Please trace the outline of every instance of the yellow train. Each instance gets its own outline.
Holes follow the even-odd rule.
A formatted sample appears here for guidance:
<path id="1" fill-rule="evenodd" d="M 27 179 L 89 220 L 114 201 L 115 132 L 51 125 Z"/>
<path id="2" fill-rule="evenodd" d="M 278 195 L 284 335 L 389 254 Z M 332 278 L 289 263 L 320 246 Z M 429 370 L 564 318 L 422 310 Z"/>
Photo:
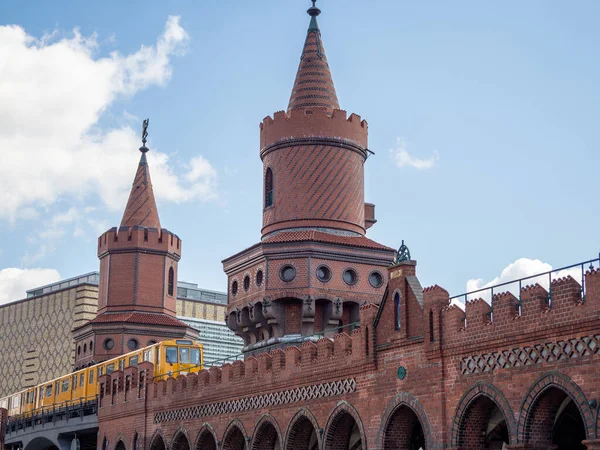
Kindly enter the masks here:
<path id="1" fill-rule="evenodd" d="M 10 417 L 25 416 L 30 416 L 53 407 L 62 407 L 77 403 L 88 401 L 96 398 L 99 388 L 97 381 L 98 377 L 131 366 L 136 366 L 143 361 L 154 362 L 154 379 L 165 379 L 171 376 L 175 377 L 181 374 L 200 371 L 204 364 L 204 354 L 202 344 L 189 340 L 172 340 L 158 343 L 74 372 L 27 389 L 4 398 L 0 398 L 0 407 L 7 409 Z"/>

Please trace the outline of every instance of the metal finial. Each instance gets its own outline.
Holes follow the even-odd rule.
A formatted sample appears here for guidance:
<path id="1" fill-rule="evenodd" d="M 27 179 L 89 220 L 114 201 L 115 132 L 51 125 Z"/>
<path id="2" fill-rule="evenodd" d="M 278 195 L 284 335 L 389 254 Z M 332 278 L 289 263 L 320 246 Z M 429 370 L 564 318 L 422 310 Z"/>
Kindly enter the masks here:
<path id="1" fill-rule="evenodd" d="M 411 256 L 408 247 L 404 244 L 404 240 L 402 240 L 402 243 L 399 249 L 396 254 L 395 261 L 394 259 L 394 264 L 398 264 L 398 263 L 411 260 Z"/>
<path id="2" fill-rule="evenodd" d="M 315 17 L 318 16 L 321 12 L 321 10 L 320 9 L 316 7 L 316 0 L 311 0 L 312 2 L 312 7 L 310 7 L 307 11 L 307 12 L 311 17 Z"/>
<path id="3" fill-rule="evenodd" d="M 139 150 L 143 153 L 145 153 L 149 151 L 149 150 L 146 146 L 148 131 L 147 131 L 149 123 L 149 118 L 144 120 L 143 119 L 142 132 L 142 146 Z"/>

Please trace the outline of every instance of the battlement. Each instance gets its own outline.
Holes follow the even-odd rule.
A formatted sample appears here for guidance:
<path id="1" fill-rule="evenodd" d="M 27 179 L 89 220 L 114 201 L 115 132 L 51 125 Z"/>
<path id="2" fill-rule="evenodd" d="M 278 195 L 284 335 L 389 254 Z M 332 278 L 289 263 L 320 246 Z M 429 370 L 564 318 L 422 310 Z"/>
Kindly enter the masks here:
<path id="1" fill-rule="evenodd" d="M 442 308 L 442 344 L 447 347 L 471 345 L 481 345 L 487 341 L 504 340 L 508 341 L 526 333 L 543 332 L 552 329 L 580 326 L 589 320 L 600 319 L 600 270 L 594 269 L 586 272 L 584 276 L 585 288 L 585 295 L 581 284 L 570 275 L 552 280 L 548 290 L 538 283 L 520 287 L 519 298 L 509 291 L 493 294 L 491 304 L 481 298 L 467 300 L 464 311 L 456 305 L 449 305 Z"/>
<path id="2" fill-rule="evenodd" d="M 342 142 L 346 141 L 366 149 L 367 147 L 368 126 L 366 121 L 362 120 L 360 116 L 353 113 L 348 118 L 345 110 L 335 110 L 328 112 L 326 108 L 309 107 L 291 110 L 289 114 L 282 110 L 274 113 L 273 118 L 267 116 L 260 125 L 260 142 L 261 154 L 266 147 L 286 140 L 308 138 L 322 138 L 335 139 Z"/>
<path id="3" fill-rule="evenodd" d="M 166 229 L 160 229 L 141 227 L 138 226 L 132 227 L 125 226 L 120 228 L 114 227 L 102 234 L 98 239 L 98 256 L 101 257 L 105 254 L 111 252 L 116 252 L 138 248 L 153 251 L 169 253 L 180 256 L 182 243 L 180 238 Z"/>

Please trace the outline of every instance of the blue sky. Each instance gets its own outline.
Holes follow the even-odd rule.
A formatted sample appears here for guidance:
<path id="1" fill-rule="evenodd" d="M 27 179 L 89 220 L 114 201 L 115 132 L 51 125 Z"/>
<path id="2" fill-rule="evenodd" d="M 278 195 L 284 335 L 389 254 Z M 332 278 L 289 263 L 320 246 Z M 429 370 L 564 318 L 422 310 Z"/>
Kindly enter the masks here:
<path id="1" fill-rule="evenodd" d="M 103 231 L 119 223 L 137 163 L 141 118 L 150 117 L 151 168 L 162 225 L 182 237 L 184 244 L 179 278 L 212 289 L 225 290 L 226 281 L 219 261 L 259 241 L 261 223 L 261 169 L 258 125 L 265 116 L 286 108 L 309 19 L 305 12 L 311 2 L 302 0 L 167 2 L 55 2 L 0 2 L 0 199 L 4 205 L 0 216 L 4 239 L 0 243 L 0 303 L 24 297 L 24 289 L 97 269 L 96 238 Z M 600 219 L 596 198 L 600 134 L 599 2 L 513 1 L 491 3 L 474 1 L 319 0 L 322 36 L 342 109 L 362 115 L 369 123 L 369 147 L 377 154 L 366 163 L 366 201 L 375 203 L 377 223 L 367 236 L 396 248 L 404 238 L 417 262 L 422 285 L 440 284 L 454 294 L 492 282 L 594 257 L 600 249 L 594 230 Z"/>

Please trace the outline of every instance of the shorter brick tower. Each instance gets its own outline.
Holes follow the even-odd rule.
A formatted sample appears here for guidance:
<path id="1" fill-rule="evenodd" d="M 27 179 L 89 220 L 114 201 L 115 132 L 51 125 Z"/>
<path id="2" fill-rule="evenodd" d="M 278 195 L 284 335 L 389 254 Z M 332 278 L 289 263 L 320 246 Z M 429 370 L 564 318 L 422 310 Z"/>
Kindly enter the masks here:
<path id="1" fill-rule="evenodd" d="M 394 260 L 395 250 L 366 238 L 365 233 L 375 222 L 374 205 L 364 202 L 364 165 L 370 152 L 367 147 L 368 124 L 358 116 L 340 109 L 317 21 L 320 10 L 313 5 L 308 11 L 310 21 L 287 111 L 276 112 L 273 117 L 266 117 L 260 125 L 260 156 L 263 163 L 263 222 L 261 242 L 223 261 L 229 282 L 227 325 L 245 340 L 245 352 L 256 353 L 276 345 L 284 345 L 323 332 L 335 334 L 337 330 L 350 331 L 360 319 L 360 306 L 366 303 L 380 303 L 388 280 L 387 268 Z"/>
<path id="2" fill-rule="evenodd" d="M 98 256 L 100 260 L 100 276 L 97 318 L 72 331 L 76 343 L 75 368 L 79 368 L 111 358 L 162 340 L 181 338 L 197 338 L 197 333 L 175 317 L 175 310 L 177 291 L 177 269 L 181 254 L 182 241 L 178 236 L 161 227 L 154 196 L 146 154 L 148 148 L 144 145 L 139 149 L 142 153 L 127 205 L 119 228 L 113 227 L 98 238 Z"/>

